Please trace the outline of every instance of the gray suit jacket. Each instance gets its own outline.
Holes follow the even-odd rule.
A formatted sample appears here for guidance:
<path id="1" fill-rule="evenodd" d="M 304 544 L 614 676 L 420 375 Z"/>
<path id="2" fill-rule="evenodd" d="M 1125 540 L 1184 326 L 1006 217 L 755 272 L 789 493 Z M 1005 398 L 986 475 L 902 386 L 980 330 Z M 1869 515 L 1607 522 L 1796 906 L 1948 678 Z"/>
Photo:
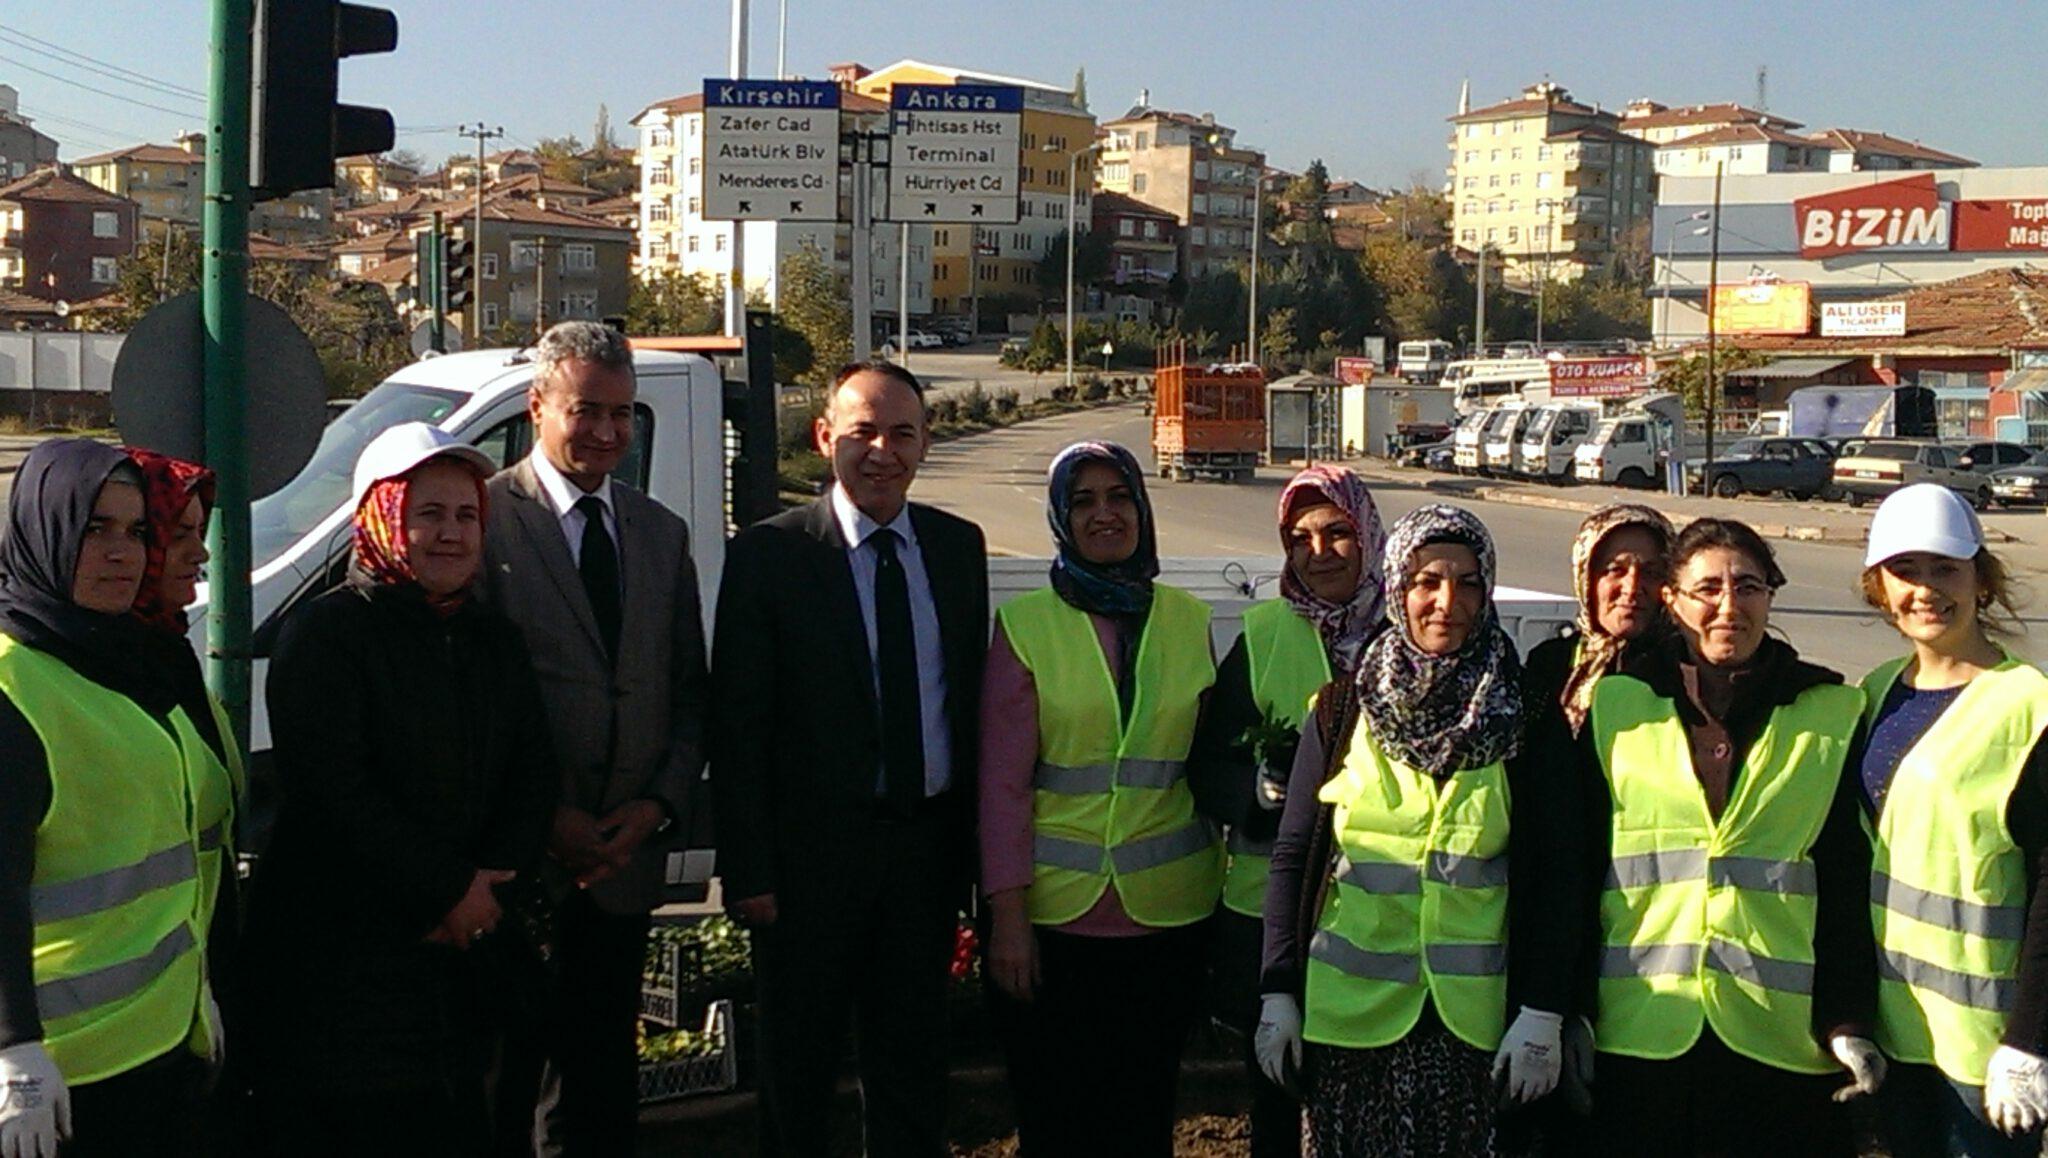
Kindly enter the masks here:
<path id="1" fill-rule="evenodd" d="M 634 798 L 650 798 L 665 805 L 675 821 L 668 837 L 649 840 L 624 874 L 592 887 L 591 896 L 606 911 L 622 914 L 647 911 L 661 903 L 664 861 L 670 840 L 689 830 L 690 804 L 704 764 L 703 729 L 709 682 L 698 585 L 685 521 L 662 505 L 614 479 L 612 490 L 623 586 L 623 620 L 616 666 L 606 656 L 596 621 L 563 531 L 527 459 L 489 480 L 490 512 L 486 531 L 484 597 L 521 627 L 540 682 L 562 785 L 562 801 L 600 816 Z"/>

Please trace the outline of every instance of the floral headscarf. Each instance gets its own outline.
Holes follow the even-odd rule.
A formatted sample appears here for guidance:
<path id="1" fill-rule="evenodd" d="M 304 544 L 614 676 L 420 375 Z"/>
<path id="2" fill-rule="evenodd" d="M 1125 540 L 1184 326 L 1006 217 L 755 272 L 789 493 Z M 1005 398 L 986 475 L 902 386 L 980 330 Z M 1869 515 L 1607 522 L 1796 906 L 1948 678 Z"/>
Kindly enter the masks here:
<path id="1" fill-rule="evenodd" d="M 1385 604 L 1390 629 L 1380 632 L 1367 646 L 1356 675 L 1362 714 L 1385 753 L 1441 779 L 1461 770 L 1478 768 L 1512 756 L 1518 748 L 1522 723 L 1521 667 L 1514 645 L 1499 624 L 1494 602 L 1495 550 L 1490 536 L 1478 518 L 1460 508 L 1438 504 L 1418 508 L 1396 522 L 1387 536 L 1384 571 Z M 1474 553 L 1486 590 L 1485 604 L 1460 650 L 1444 656 L 1425 652 L 1414 640 L 1405 611 L 1405 591 L 1416 570 L 1416 556 L 1427 545 L 1447 542 L 1464 545 Z"/>
<path id="2" fill-rule="evenodd" d="M 1288 534 L 1293 519 L 1302 509 L 1326 502 L 1341 512 L 1356 533 L 1363 562 L 1357 588 L 1349 600 L 1336 604 L 1315 595 L 1289 565 L 1283 571 L 1279 592 L 1292 608 L 1316 627 L 1334 671 L 1347 675 L 1353 670 L 1368 639 L 1379 628 L 1383 605 L 1381 565 L 1386 538 L 1377 508 L 1363 479 L 1347 469 L 1314 465 L 1300 472 L 1284 487 L 1279 500 L 1278 515 L 1283 552 L 1290 549 Z"/>
<path id="3" fill-rule="evenodd" d="M 127 447 L 123 451 L 141 469 L 149 536 L 147 541 L 144 579 L 132 613 L 147 626 L 181 636 L 189 626 L 184 608 L 167 606 L 163 601 L 162 580 L 169 541 L 194 497 L 202 503 L 202 520 L 215 504 L 215 473 L 203 466 L 141 448 Z"/>
<path id="4" fill-rule="evenodd" d="M 1159 572 L 1154 514 L 1145 487 L 1144 472 L 1128 449 L 1107 441 L 1085 441 L 1068 446 L 1056 455 L 1048 470 L 1047 517 L 1058 549 L 1050 570 L 1051 584 L 1065 602 L 1085 612 L 1107 615 L 1143 615 L 1150 611 L 1154 580 Z M 1129 558 L 1116 564 L 1094 564 L 1084 558 L 1071 530 L 1073 480 L 1083 465 L 1100 462 L 1116 468 L 1136 502 L 1139 523 L 1137 548 Z"/>
<path id="5" fill-rule="evenodd" d="M 1625 527 L 1640 527 L 1656 538 L 1660 553 L 1667 556 L 1677 535 L 1665 515 L 1641 504 L 1623 503 L 1602 507 L 1585 518 L 1572 544 L 1571 561 L 1574 592 L 1580 606 L 1577 615 L 1578 645 L 1576 659 L 1561 689 L 1560 704 L 1573 734 L 1578 735 L 1590 711 L 1596 682 L 1615 667 L 1628 643 L 1601 630 L 1593 609 L 1595 577 L 1590 574 L 1592 559 L 1604 538 Z"/>
<path id="6" fill-rule="evenodd" d="M 450 615 L 467 603 L 474 584 L 443 597 L 427 593 L 420 588 L 417 575 L 409 555 L 404 514 L 411 481 L 419 468 L 436 459 L 431 457 L 401 476 L 379 480 L 368 488 L 355 513 L 353 529 L 353 564 L 360 581 L 377 586 L 408 587 L 419 589 L 429 607 L 443 615 Z M 482 514 L 487 518 L 488 498 L 484 477 L 471 469 Z"/>

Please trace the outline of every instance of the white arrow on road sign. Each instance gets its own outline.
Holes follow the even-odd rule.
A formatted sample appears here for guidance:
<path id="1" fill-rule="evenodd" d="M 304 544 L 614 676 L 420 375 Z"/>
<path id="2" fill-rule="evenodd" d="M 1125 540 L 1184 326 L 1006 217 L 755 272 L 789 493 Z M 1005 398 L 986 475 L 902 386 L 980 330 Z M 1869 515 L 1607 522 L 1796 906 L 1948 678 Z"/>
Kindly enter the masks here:
<path id="1" fill-rule="evenodd" d="M 834 82 L 707 79 L 704 84 L 704 148 L 702 170 L 702 217 L 708 220 L 836 221 L 838 217 L 840 90 Z"/>
<path id="2" fill-rule="evenodd" d="M 891 143 L 888 220 L 1013 223 L 1018 220 L 1023 91 L 1015 86 L 959 85 L 896 85 L 891 92 Z"/>

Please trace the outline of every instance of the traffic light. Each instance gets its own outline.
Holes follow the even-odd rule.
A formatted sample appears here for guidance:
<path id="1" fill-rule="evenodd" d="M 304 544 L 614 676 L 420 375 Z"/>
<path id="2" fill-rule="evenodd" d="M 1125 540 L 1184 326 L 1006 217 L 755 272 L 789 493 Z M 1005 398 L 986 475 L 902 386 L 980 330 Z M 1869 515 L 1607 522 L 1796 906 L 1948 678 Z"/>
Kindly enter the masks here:
<path id="1" fill-rule="evenodd" d="M 444 237 L 444 247 L 440 283 L 443 294 L 443 308 L 447 313 L 465 309 L 474 298 L 474 244 L 468 239 L 449 235 Z"/>
<path id="2" fill-rule="evenodd" d="M 332 187 L 337 157 L 388 151 L 395 143 L 395 125 L 389 110 L 338 104 L 338 63 L 342 57 L 392 52 L 398 44 L 397 19 L 390 10 L 331 0 L 256 0 L 252 50 L 254 72 L 251 145 L 251 187 L 256 200 L 280 197 L 299 190 Z"/>

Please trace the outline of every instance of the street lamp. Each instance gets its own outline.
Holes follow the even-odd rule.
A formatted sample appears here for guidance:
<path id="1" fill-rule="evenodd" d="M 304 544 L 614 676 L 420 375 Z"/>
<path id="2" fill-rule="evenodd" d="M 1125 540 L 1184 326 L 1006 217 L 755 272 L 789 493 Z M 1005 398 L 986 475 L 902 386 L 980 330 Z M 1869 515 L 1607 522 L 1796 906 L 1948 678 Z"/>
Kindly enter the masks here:
<path id="1" fill-rule="evenodd" d="M 1675 237 L 1679 227 L 1685 224 L 1707 220 L 1712 214 L 1707 210 L 1699 210 L 1684 217 L 1672 221 L 1667 232 L 1667 250 L 1662 289 L 1662 316 L 1664 324 L 1664 344 L 1668 344 L 1670 337 L 1670 292 L 1675 249 Z M 1700 227 L 1690 231 L 1693 236 L 1704 236 L 1708 231 L 1706 227 Z"/>
<path id="2" fill-rule="evenodd" d="M 1258 281 L 1260 241 L 1263 230 L 1263 208 L 1264 160 L 1260 158 L 1245 161 L 1246 171 L 1251 175 L 1254 193 L 1247 286 L 1248 291 L 1247 338 L 1246 355 L 1248 361 L 1261 365 L 1263 361 L 1258 339 Z M 1220 133 L 1211 132 L 1207 140 L 1216 157 L 1227 159 L 1230 149 Z"/>
<path id="3" fill-rule="evenodd" d="M 1068 152 L 1066 273 L 1065 282 L 1065 384 L 1070 390 L 1074 385 L 1074 341 L 1075 327 L 1074 304 L 1075 280 L 1075 251 L 1077 243 L 1077 210 L 1076 191 L 1079 158 L 1103 149 L 1104 142 L 1098 141 L 1078 150 Z M 1041 147 L 1044 152 L 1058 153 L 1063 150 L 1049 143 Z"/>

